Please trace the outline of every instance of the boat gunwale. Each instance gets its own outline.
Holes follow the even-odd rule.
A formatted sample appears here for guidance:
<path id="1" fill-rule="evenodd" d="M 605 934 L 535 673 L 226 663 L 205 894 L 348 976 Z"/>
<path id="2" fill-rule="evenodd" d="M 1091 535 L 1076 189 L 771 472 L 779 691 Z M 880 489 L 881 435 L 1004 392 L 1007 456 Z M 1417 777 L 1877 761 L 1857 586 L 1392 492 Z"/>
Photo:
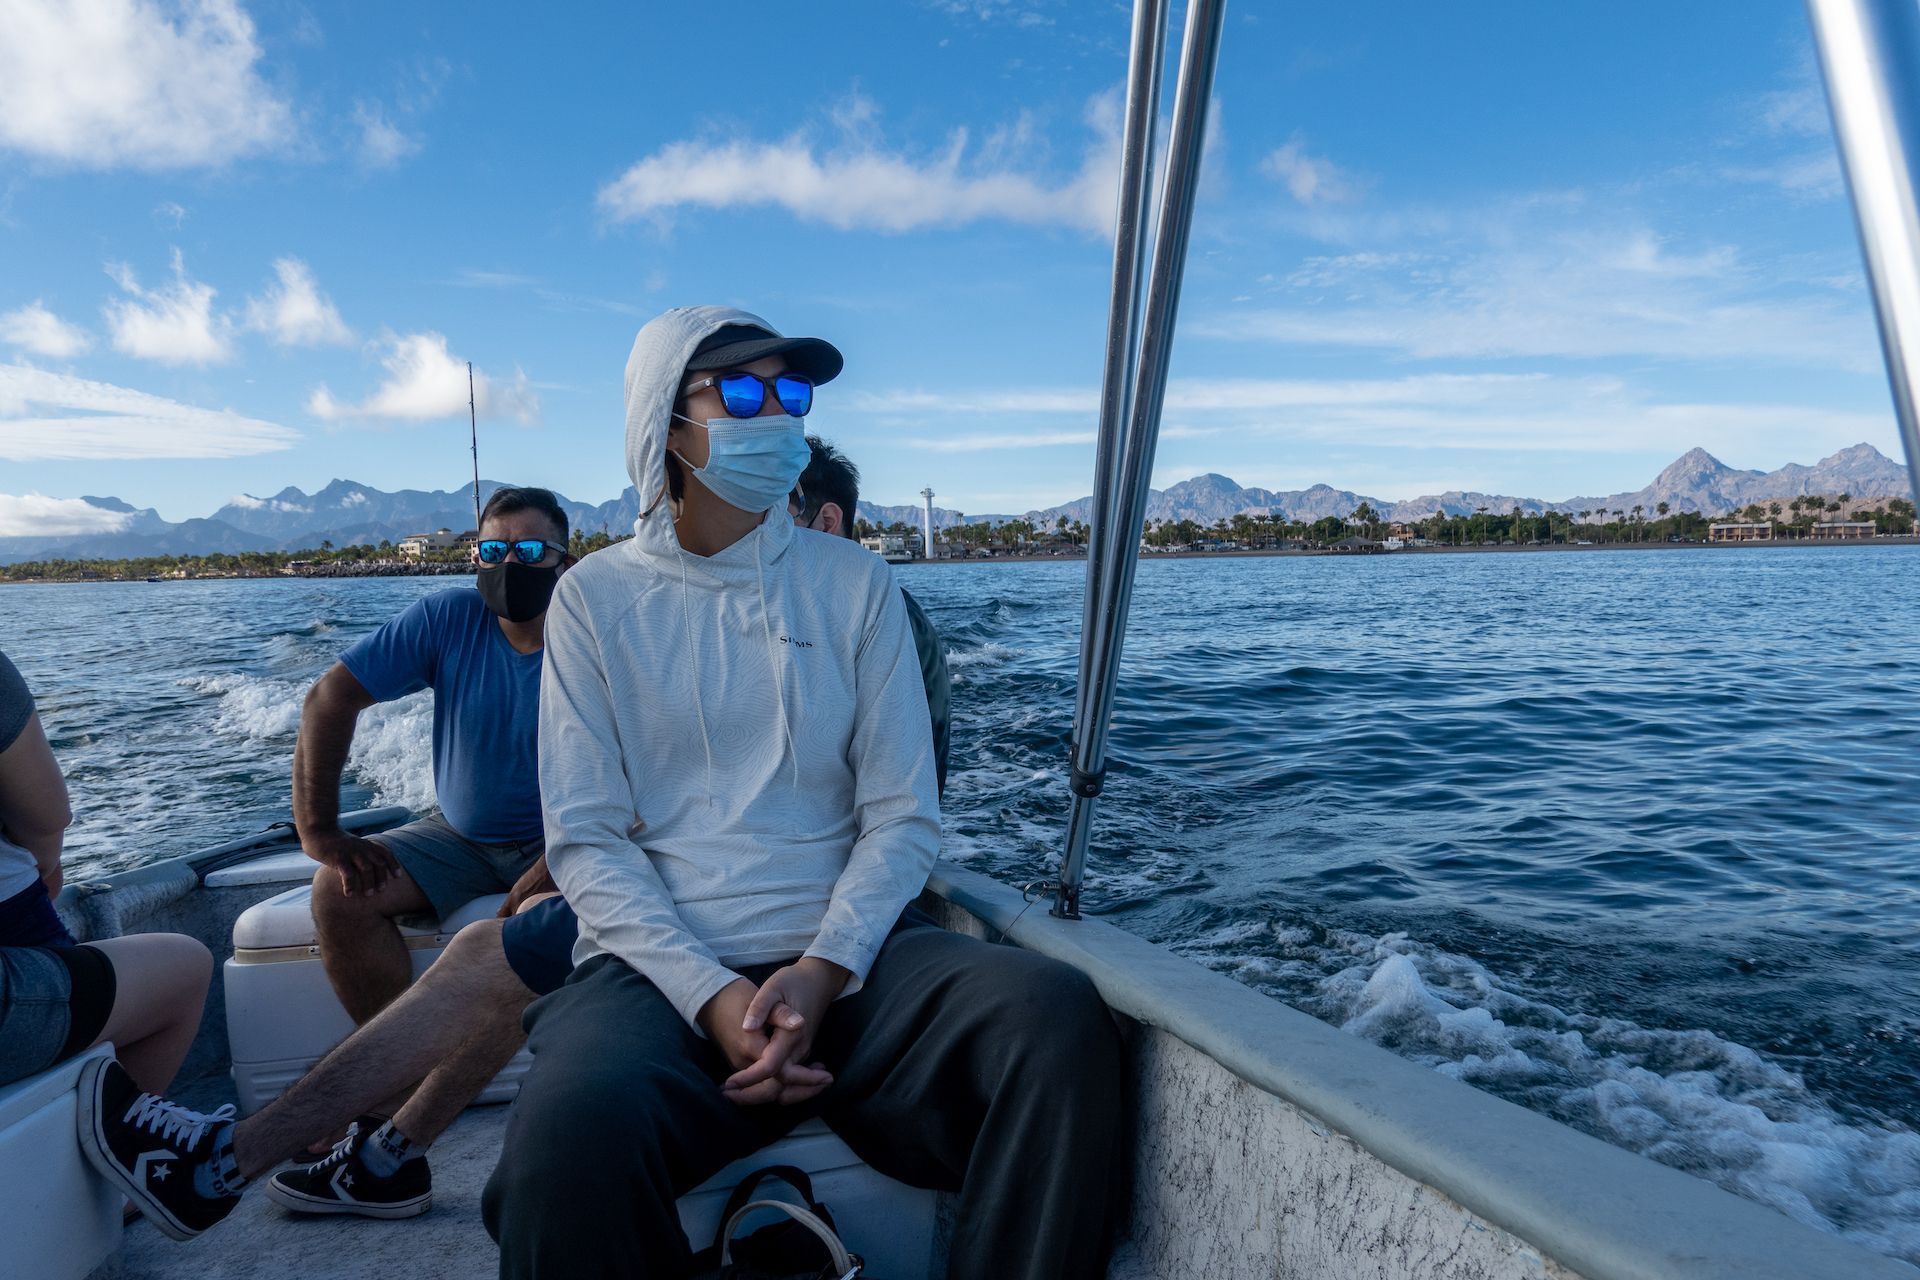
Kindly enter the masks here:
<path id="1" fill-rule="evenodd" d="M 70 869 L 56 905 L 68 919 L 84 918 L 80 904 L 89 895 L 110 891 L 115 892 L 179 883 L 189 892 L 202 886 L 209 873 L 251 861 L 270 852 L 265 847 L 296 839 L 290 823 L 278 821 L 258 831 L 195 852 L 116 871 L 93 873 Z M 343 831 L 354 833 L 385 830 L 411 820 L 416 815 L 404 806 L 387 806 L 342 813 L 337 821 Z M 191 874 L 192 884 L 187 884 L 183 872 Z"/>
<path id="2" fill-rule="evenodd" d="M 1920 1272 L 1896 1259 L 1794 1220 L 1787 1215 L 1414 1063 L 1145 939 L 1092 917 L 1070 922 L 1033 909 L 1018 889 L 943 860 L 930 877 L 929 891 L 1013 944 L 1071 965 L 1088 976 L 1113 1011 L 1173 1036 L 1252 1086 L 1302 1111 L 1393 1168 L 1529 1244 L 1587 1280 L 1647 1280 L 1651 1276 L 1692 1280 L 1805 1280 L 1810 1276 L 1845 1275 L 1854 1280 L 1916 1280 Z"/>

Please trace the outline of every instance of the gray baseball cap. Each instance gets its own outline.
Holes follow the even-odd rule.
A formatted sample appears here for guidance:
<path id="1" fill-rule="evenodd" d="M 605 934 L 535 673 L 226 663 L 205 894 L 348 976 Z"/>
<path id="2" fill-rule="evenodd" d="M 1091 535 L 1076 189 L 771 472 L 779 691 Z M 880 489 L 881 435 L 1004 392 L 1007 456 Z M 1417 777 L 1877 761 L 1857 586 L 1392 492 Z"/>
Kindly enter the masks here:
<path id="1" fill-rule="evenodd" d="M 784 337 L 756 326 L 728 324 L 701 342 L 685 367 L 688 373 L 741 366 L 772 355 L 784 355 L 792 369 L 811 378 L 816 385 L 828 383 L 842 371 L 844 360 L 838 349 L 823 339 L 808 337 Z"/>

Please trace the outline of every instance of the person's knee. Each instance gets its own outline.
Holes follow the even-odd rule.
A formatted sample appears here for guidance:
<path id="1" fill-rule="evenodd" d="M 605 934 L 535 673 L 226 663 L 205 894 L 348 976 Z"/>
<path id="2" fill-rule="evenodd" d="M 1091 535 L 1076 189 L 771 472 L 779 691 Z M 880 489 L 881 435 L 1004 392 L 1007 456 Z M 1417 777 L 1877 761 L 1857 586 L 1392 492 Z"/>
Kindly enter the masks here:
<path id="1" fill-rule="evenodd" d="M 622 1171 L 648 1168 L 665 1146 L 667 1104 L 663 1094 L 629 1072 L 614 1070 L 573 1071 L 566 1079 L 541 1081 L 541 1086 L 523 1090 L 517 1105 L 525 1109 L 517 1129 L 529 1136 L 500 1165 L 516 1164 L 516 1179 L 524 1176 L 543 1198 L 594 1194 L 592 1188 Z M 632 1106 L 636 1097 L 661 1098 L 660 1107 Z"/>
<path id="2" fill-rule="evenodd" d="M 1117 1053 L 1119 1040 L 1110 1012 L 1093 982 L 1083 972 L 1063 963 L 1038 956 L 1026 956 L 1018 982 L 996 984 L 997 997 L 991 1019 L 998 1033 L 1024 1057 L 1060 1058 L 1071 1063 Z"/>
<path id="3" fill-rule="evenodd" d="M 450 942 L 435 967 L 446 966 L 464 985 L 472 987 L 497 1003 L 523 1008 L 533 995 L 514 971 L 507 959 L 503 941 L 504 920 L 492 918 L 472 922 L 462 928 Z"/>
<path id="4" fill-rule="evenodd" d="M 498 918 L 487 918 L 471 922 L 460 929 L 449 943 L 444 953 L 444 962 L 453 962 L 465 969 L 483 966 L 504 954 L 501 942 L 504 921 Z"/>
<path id="5" fill-rule="evenodd" d="M 214 962 L 212 954 L 208 947 L 197 939 L 184 935 L 168 935 L 170 958 L 180 974 L 180 983 L 187 993 L 198 998 L 203 998 L 212 981 Z"/>
<path id="6" fill-rule="evenodd" d="M 310 897 L 311 909 L 316 921 L 331 920 L 361 914 L 366 900 L 347 896 L 338 871 L 322 864 L 314 875 Z"/>

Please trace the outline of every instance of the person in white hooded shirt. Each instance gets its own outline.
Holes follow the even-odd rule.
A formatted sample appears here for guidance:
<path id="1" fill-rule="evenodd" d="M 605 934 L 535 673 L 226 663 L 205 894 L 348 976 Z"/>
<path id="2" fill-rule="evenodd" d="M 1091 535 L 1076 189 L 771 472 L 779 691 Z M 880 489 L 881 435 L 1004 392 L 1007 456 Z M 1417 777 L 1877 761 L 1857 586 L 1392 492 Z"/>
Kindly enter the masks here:
<path id="1" fill-rule="evenodd" d="M 1121 1082 L 1119 1034 L 1089 980 L 1064 964 L 946 932 L 912 909 L 938 851 L 940 834 L 928 706 L 900 592 L 884 562 L 845 539 L 796 533 L 784 504 L 809 455 L 801 424 L 814 387 L 839 374 L 841 355 L 821 339 L 785 338 L 757 315 L 713 306 L 670 310 L 640 330 L 626 372 L 628 470 L 645 505 L 633 539 L 589 556 L 561 581 L 550 608 L 541 702 L 541 780 L 550 871 L 581 920 L 574 972 L 564 987 L 532 1004 L 524 1020 L 534 1056 L 482 1207 L 506 1277 L 677 1277 L 693 1265 L 673 1200 L 732 1162 L 818 1114 L 873 1166 L 903 1181 L 961 1193 L 949 1274 L 959 1280 L 1096 1276 L 1104 1272 Z M 1042 1095 L 1047 1084 L 1072 1076 L 1075 1088 Z"/>

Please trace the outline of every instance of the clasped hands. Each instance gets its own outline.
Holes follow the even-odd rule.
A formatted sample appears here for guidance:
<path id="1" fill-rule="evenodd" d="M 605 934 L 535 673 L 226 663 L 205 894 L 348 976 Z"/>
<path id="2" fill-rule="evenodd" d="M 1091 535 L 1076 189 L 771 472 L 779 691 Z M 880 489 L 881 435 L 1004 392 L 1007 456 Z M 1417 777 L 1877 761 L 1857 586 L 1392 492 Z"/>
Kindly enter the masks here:
<path id="1" fill-rule="evenodd" d="M 833 1076 L 817 1062 L 810 1062 L 813 1039 L 829 1007 L 852 975 L 844 967 L 813 957 L 804 957 L 774 973 L 756 989 L 750 980 L 740 977 L 712 997 L 697 1015 L 700 1027 L 721 1051 L 734 1072 L 721 1085 L 723 1094 L 738 1105 L 793 1105 L 810 1100 L 832 1085 Z"/>

